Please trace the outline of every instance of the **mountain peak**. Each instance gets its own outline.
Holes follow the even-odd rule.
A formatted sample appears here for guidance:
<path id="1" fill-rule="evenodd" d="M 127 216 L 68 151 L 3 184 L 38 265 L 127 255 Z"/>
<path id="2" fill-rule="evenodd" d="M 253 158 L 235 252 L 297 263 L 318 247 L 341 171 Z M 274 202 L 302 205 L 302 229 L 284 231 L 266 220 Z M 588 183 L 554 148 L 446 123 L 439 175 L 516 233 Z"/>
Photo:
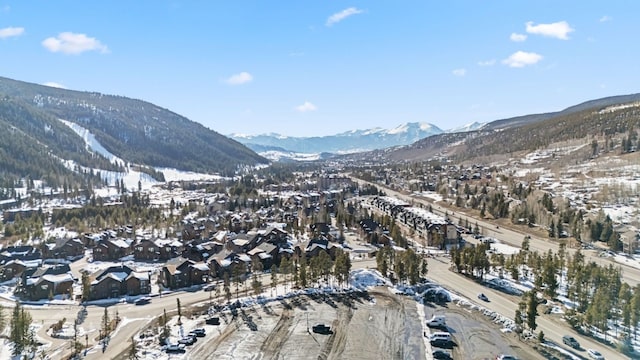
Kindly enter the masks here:
<path id="1" fill-rule="evenodd" d="M 391 129 L 376 127 L 368 129 L 352 130 L 333 135 L 316 137 L 289 137 L 278 134 L 269 134 L 252 136 L 231 134 L 233 139 L 250 146 L 273 146 L 299 153 L 318 153 L 322 152 L 345 153 L 357 151 L 367 151 L 401 145 L 408 145 L 423 138 L 444 132 L 434 125 L 424 122 L 408 122 Z"/>

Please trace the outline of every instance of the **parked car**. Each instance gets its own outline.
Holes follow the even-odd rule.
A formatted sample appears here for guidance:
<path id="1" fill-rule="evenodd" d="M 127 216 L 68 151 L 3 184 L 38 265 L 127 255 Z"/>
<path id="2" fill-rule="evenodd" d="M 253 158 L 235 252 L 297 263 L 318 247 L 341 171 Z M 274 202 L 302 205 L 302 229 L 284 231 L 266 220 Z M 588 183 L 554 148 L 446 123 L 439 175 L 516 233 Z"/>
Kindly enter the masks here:
<path id="1" fill-rule="evenodd" d="M 136 299 L 134 302 L 135 305 L 144 305 L 150 303 L 151 299 L 150 297 L 143 297 Z"/>
<path id="2" fill-rule="evenodd" d="M 596 350 L 592 349 L 588 349 L 587 352 L 588 356 L 593 359 L 598 360 L 603 360 L 605 359 L 603 355 L 599 352 Z"/>
<path id="3" fill-rule="evenodd" d="M 312 327 L 312 331 L 315 333 L 322 334 L 329 334 L 331 333 L 331 329 L 330 327 L 323 324 L 317 324 Z"/>
<path id="4" fill-rule="evenodd" d="M 448 351 L 437 349 L 439 350 L 434 350 L 432 353 L 433 358 L 439 360 L 449 360 L 453 359 L 451 355 Z"/>
<path id="5" fill-rule="evenodd" d="M 446 326 L 445 317 L 446 316 L 436 316 L 434 315 L 431 319 L 427 320 L 426 325 L 429 327 L 433 327 L 435 328 L 442 327 Z"/>
<path id="6" fill-rule="evenodd" d="M 168 353 L 181 353 L 185 352 L 185 345 L 183 344 L 168 344 L 163 347 L 163 350 Z"/>
<path id="7" fill-rule="evenodd" d="M 219 317 L 210 317 L 206 319 L 205 322 L 208 325 L 218 325 L 220 324 L 220 320 Z"/>
<path id="8" fill-rule="evenodd" d="M 189 345 L 193 345 L 197 340 L 195 336 L 189 336 L 189 335 L 184 337 L 179 340 L 178 341 L 179 344 Z"/>
<path id="9" fill-rule="evenodd" d="M 562 339 L 564 344 L 576 349 L 580 349 L 580 345 L 578 341 L 573 337 L 569 335 L 564 335 Z"/>
<path id="10" fill-rule="evenodd" d="M 489 302 L 489 300 L 487 296 L 483 293 L 479 293 L 481 294 L 478 294 L 478 299 L 483 300 L 481 301 Z"/>
<path id="11" fill-rule="evenodd" d="M 216 287 L 216 285 L 215 283 L 211 283 L 202 287 L 202 290 L 207 292 L 212 291 L 214 291 Z"/>
<path id="12" fill-rule="evenodd" d="M 496 360 L 518 360 L 515 356 L 502 354 L 496 356 Z"/>
<path id="13" fill-rule="evenodd" d="M 431 334 L 430 339 L 430 344 L 433 346 L 438 347 L 449 348 L 453 347 L 453 340 L 451 334 L 446 332 L 435 332 Z"/>
<path id="14" fill-rule="evenodd" d="M 197 328 L 192 330 L 189 332 L 189 335 L 192 335 L 198 337 L 204 337 L 206 334 L 205 329 L 201 328 Z"/>

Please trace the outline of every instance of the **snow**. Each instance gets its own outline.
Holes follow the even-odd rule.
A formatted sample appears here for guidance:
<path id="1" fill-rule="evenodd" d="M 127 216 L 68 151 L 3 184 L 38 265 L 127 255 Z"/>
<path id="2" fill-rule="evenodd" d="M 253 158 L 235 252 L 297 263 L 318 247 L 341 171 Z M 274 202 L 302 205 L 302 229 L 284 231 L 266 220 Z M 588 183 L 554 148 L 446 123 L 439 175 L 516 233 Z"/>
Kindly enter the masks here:
<path id="1" fill-rule="evenodd" d="M 81 137 L 82 137 L 86 144 L 88 150 L 99 154 L 108 159 L 113 163 L 118 164 L 123 166 L 127 163 L 120 158 L 116 156 L 111 153 L 98 142 L 93 134 L 87 129 L 77 124 L 63 119 L 59 119 L 61 122 L 69 127 Z"/>
<path id="2" fill-rule="evenodd" d="M 285 160 L 302 161 L 315 161 L 320 159 L 321 157 L 319 153 L 307 153 L 287 152 L 272 150 L 270 151 L 259 152 L 259 156 L 260 155 L 264 157 L 271 161 L 281 161 Z"/>
<path id="3" fill-rule="evenodd" d="M 486 123 L 473 122 L 464 125 L 460 127 L 450 129 L 445 132 L 449 133 L 466 132 L 477 130 L 480 129 L 486 125 Z"/>
<path id="4" fill-rule="evenodd" d="M 198 180 L 205 181 L 219 181 L 227 178 L 225 178 L 218 175 L 201 173 L 187 171 L 183 171 L 172 168 L 156 168 L 156 170 L 162 172 L 164 175 L 166 182 L 177 181 L 194 181 Z"/>
<path id="5" fill-rule="evenodd" d="M 414 192 L 415 195 L 431 199 L 436 202 L 442 201 L 443 199 L 442 195 L 439 194 L 435 192 L 429 191 L 425 191 L 423 192 Z"/>

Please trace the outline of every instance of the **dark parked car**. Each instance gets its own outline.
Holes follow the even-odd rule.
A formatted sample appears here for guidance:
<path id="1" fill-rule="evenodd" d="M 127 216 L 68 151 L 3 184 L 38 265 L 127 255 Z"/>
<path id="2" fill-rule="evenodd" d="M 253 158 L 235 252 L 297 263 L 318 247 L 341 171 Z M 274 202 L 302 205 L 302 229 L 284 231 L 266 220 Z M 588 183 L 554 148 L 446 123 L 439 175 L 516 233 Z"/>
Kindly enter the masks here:
<path id="1" fill-rule="evenodd" d="M 151 299 L 150 297 L 143 297 L 136 299 L 134 302 L 135 305 L 144 305 L 150 303 Z"/>
<path id="2" fill-rule="evenodd" d="M 578 349 L 580 348 L 580 345 L 578 341 L 573 337 L 569 335 L 565 335 L 564 337 L 563 335 L 563 343 L 573 348 Z"/>
<path id="3" fill-rule="evenodd" d="M 451 355 L 448 351 L 440 350 L 436 350 L 432 352 L 432 354 L 433 358 L 439 360 L 449 360 L 453 359 Z"/>
<path id="4" fill-rule="evenodd" d="M 489 300 L 487 296 L 483 293 L 479 293 L 481 294 L 478 294 L 478 299 L 479 299 L 483 301 L 488 302 Z"/>
<path id="5" fill-rule="evenodd" d="M 206 334 L 205 329 L 201 328 L 197 328 L 192 330 L 189 332 L 189 335 L 192 335 L 198 337 L 204 337 Z"/>
<path id="6" fill-rule="evenodd" d="M 331 332 L 331 328 L 323 324 L 317 324 L 312 327 L 312 331 L 315 333 L 322 334 L 330 334 Z"/>
<path id="7" fill-rule="evenodd" d="M 219 317 L 210 317 L 206 319 L 205 322 L 208 325 L 218 325 L 220 324 L 220 320 Z"/>

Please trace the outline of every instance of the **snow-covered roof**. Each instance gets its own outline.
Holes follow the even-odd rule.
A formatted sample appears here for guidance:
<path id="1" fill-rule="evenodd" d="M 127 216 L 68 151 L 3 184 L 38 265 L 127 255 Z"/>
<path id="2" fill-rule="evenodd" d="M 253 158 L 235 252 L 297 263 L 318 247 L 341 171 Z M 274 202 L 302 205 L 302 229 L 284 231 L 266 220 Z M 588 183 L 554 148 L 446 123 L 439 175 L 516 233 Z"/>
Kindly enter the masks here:
<path id="1" fill-rule="evenodd" d="M 40 278 L 44 281 L 48 281 L 53 283 L 56 284 L 69 281 L 73 282 L 74 280 L 73 276 L 71 274 L 65 273 L 66 274 L 52 275 L 50 274 L 44 275 Z"/>
<path id="2" fill-rule="evenodd" d="M 149 280 L 149 275 L 148 273 L 140 272 L 131 272 L 129 275 L 129 277 L 133 277 L 138 279 L 141 280 Z"/>
<path id="3" fill-rule="evenodd" d="M 112 243 L 117 246 L 123 248 L 129 248 L 129 243 L 122 239 L 114 239 L 116 240 L 111 240 Z"/>
<path id="4" fill-rule="evenodd" d="M 202 263 L 196 263 L 192 265 L 192 267 L 201 271 L 209 271 L 209 267 L 206 264 Z"/>
<path id="5" fill-rule="evenodd" d="M 110 277 L 111 277 L 121 282 L 125 280 L 127 278 L 128 274 L 125 272 L 111 272 L 106 275 Z"/>

